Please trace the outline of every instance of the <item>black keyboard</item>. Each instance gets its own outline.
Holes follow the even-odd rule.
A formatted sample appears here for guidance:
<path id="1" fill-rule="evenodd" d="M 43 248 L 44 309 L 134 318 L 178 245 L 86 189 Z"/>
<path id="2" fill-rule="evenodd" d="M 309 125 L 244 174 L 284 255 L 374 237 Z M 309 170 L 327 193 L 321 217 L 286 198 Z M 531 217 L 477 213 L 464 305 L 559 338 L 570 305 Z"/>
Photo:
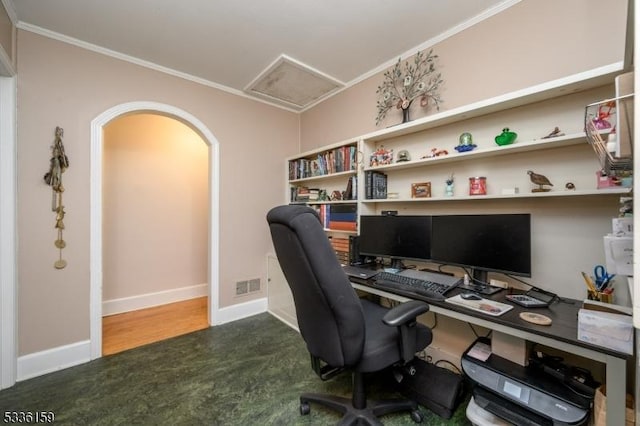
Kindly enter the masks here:
<path id="1" fill-rule="evenodd" d="M 396 274 L 397 273 L 381 272 L 375 277 L 375 287 L 393 292 L 401 292 L 419 295 L 427 299 L 439 301 L 444 301 L 446 292 L 456 286 L 447 285 L 435 282 Z"/>

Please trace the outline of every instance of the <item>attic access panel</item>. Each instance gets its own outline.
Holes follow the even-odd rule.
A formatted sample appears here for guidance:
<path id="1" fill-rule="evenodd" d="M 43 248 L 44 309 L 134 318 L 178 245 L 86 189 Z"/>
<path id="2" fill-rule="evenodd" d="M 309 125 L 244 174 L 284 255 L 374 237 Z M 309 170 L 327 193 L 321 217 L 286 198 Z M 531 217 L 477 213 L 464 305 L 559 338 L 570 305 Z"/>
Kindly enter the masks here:
<path id="1" fill-rule="evenodd" d="M 282 55 L 268 67 L 244 89 L 253 95 L 291 107 L 297 110 L 301 110 L 322 99 L 344 86 L 344 83 L 291 58 Z"/>

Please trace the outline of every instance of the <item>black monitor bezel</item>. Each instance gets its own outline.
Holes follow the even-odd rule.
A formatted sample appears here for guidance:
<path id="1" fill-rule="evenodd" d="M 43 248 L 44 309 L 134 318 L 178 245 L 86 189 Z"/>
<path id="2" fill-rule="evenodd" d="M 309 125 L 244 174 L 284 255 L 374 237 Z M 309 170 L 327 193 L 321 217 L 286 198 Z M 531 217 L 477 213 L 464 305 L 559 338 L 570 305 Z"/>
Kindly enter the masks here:
<path id="1" fill-rule="evenodd" d="M 532 245 L 531 222 L 531 214 L 527 213 L 499 213 L 497 214 L 473 214 L 451 215 L 436 215 L 432 216 L 432 224 L 431 261 L 435 263 L 457 266 L 472 269 L 474 277 L 486 277 L 486 272 L 493 272 L 516 276 L 528 277 L 532 277 Z M 516 217 L 527 218 L 525 221 L 527 228 L 525 231 L 520 233 L 519 237 L 526 240 L 525 243 L 528 249 L 524 254 L 518 254 L 525 257 L 526 267 L 521 270 L 512 270 L 516 268 L 503 268 L 488 266 L 485 264 L 475 264 L 478 262 L 460 261 L 453 260 L 449 257 L 444 257 L 439 254 L 438 249 L 438 245 L 442 241 L 433 241 L 439 237 L 439 232 L 445 232 L 445 228 L 442 223 L 438 223 L 442 220 L 450 220 L 454 219 L 462 221 L 469 221 L 473 217 L 479 217 L 486 218 L 491 217 L 492 220 L 497 220 Z M 449 244 L 456 244 L 452 240 Z"/>
<path id="2" fill-rule="evenodd" d="M 431 247 L 431 216 L 427 215 L 360 215 L 359 240 L 358 244 L 359 248 L 359 253 L 361 256 L 377 258 L 390 259 L 393 261 L 400 260 L 405 260 L 426 262 L 430 261 Z M 417 255 L 415 252 L 413 256 L 404 252 L 395 252 L 372 250 L 374 251 L 367 250 L 367 235 L 363 240 L 363 230 L 367 232 L 366 228 L 368 225 L 366 220 L 374 220 L 380 223 L 385 222 L 390 223 L 393 221 L 409 221 L 418 220 L 427 224 L 428 230 L 427 241 L 428 241 L 426 253 L 422 256 Z"/>

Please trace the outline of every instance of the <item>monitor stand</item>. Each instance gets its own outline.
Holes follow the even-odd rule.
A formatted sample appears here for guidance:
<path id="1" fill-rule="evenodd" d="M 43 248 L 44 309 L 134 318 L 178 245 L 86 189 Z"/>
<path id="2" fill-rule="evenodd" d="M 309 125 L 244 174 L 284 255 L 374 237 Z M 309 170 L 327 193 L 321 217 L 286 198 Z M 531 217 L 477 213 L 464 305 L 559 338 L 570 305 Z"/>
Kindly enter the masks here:
<path id="1" fill-rule="evenodd" d="M 483 295 L 492 295 L 504 289 L 503 288 L 492 286 L 491 285 L 477 284 L 471 283 L 467 285 L 463 284 L 459 284 L 457 287 L 463 290 L 471 291 Z"/>
<path id="2" fill-rule="evenodd" d="M 405 269 L 402 259 L 392 258 L 391 261 L 390 268 L 395 269 L 399 271 L 401 271 L 404 269 Z"/>
<path id="3" fill-rule="evenodd" d="M 470 283 L 466 284 L 462 283 L 458 285 L 459 289 L 470 291 L 484 295 L 492 295 L 504 289 L 500 287 L 492 286 L 488 284 L 488 276 L 487 271 L 472 268 L 472 279 Z"/>

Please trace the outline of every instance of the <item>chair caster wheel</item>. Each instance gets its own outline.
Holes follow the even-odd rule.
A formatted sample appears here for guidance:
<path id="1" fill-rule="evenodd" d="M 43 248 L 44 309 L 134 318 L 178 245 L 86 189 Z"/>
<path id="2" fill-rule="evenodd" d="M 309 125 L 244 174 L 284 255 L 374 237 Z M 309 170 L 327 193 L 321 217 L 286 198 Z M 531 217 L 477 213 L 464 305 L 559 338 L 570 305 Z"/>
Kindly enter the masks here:
<path id="1" fill-rule="evenodd" d="M 416 423 L 422 423 L 424 419 L 424 417 L 420 410 L 415 410 L 411 412 L 411 419 Z"/>
<path id="2" fill-rule="evenodd" d="M 308 415 L 310 412 L 310 404 L 307 402 L 301 402 L 300 405 L 300 414 L 303 415 Z"/>

